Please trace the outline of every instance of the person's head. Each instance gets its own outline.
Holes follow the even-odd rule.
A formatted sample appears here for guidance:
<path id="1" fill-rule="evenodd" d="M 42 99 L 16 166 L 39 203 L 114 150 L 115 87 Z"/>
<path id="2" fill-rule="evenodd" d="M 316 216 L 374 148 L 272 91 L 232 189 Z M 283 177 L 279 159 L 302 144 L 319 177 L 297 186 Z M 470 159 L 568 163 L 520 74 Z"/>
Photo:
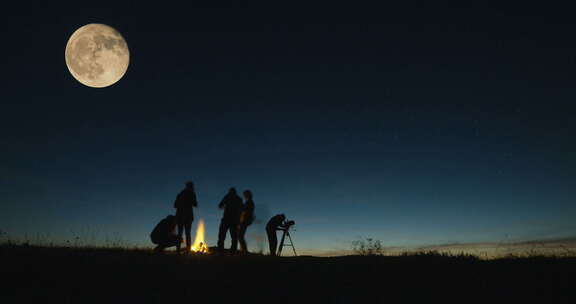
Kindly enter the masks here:
<path id="1" fill-rule="evenodd" d="M 245 190 L 243 193 L 245 199 L 248 200 L 252 199 L 252 192 L 249 190 Z"/>
<path id="2" fill-rule="evenodd" d="M 186 187 L 186 188 L 190 189 L 194 189 L 194 183 L 191 181 L 189 181 L 185 183 Z"/>
<path id="3" fill-rule="evenodd" d="M 229 190 L 228 194 L 231 195 L 237 195 L 236 189 L 233 187 L 232 186 Z"/>
<path id="4" fill-rule="evenodd" d="M 286 218 L 285 214 L 280 214 L 280 218 L 281 217 L 283 221 L 287 219 Z"/>

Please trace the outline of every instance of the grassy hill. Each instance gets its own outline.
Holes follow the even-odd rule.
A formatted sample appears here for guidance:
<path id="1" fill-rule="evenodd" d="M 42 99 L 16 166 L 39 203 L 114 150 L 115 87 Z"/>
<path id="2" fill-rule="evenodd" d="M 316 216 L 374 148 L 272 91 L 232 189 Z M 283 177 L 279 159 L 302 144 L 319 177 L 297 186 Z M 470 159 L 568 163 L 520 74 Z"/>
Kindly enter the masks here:
<path id="1" fill-rule="evenodd" d="M 3 280 L 0 291 L 0 303 L 247 303 L 419 303 L 433 301 L 468 303 L 490 303 L 497 302 L 514 303 L 540 301 L 546 303 L 561 301 L 572 304 L 576 298 L 574 291 L 574 280 L 576 273 L 576 258 L 534 257 L 481 260 L 471 256 L 450 256 L 433 253 L 398 256 L 348 256 L 327 258 L 303 257 L 234 256 L 155 254 L 148 250 L 126 249 L 41 247 L 20 245 L 5 245 L 0 247 L 0 267 Z"/>

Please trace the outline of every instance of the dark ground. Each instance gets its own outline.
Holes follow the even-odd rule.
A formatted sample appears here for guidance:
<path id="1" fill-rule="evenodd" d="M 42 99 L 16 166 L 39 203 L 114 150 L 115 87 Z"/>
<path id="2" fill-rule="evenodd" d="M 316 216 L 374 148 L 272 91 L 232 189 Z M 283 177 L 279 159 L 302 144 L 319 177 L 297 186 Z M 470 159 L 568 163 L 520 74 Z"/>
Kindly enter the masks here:
<path id="1" fill-rule="evenodd" d="M 485 261 L 469 257 L 451 257 L 433 254 L 392 257 L 351 256 L 328 258 L 309 257 L 275 258 L 264 256 L 178 256 L 174 254 L 155 255 L 151 251 L 110 249 L 53 248 L 26 246 L 2 246 L 0 250 L 0 264 L 1 274 L 0 303 L 262 303 L 420 303 L 424 302 L 497 303 L 539 302 L 544 303 L 575 303 L 576 258 L 513 258 Z"/>

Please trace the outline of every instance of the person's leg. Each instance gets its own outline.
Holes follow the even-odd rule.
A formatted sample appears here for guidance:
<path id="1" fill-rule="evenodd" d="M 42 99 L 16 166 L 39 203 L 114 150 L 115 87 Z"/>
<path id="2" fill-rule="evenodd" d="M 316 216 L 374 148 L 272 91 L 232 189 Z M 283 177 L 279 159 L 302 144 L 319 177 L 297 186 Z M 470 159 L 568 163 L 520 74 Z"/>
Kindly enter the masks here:
<path id="1" fill-rule="evenodd" d="M 247 245 L 245 239 L 245 234 L 247 227 L 245 224 L 240 224 L 238 230 L 238 241 L 240 246 L 240 250 L 242 253 L 246 253 L 247 251 Z"/>
<path id="2" fill-rule="evenodd" d="M 161 253 L 162 252 L 164 248 L 159 244 L 160 245 L 158 245 L 154 248 L 154 252 L 159 253 Z"/>
<path id="3" fill-rule="evenodd" d="M 181 240 L 182 240 L 182 235 L 184 226 L 182 222 L 182 221 L 179 220 L 177 224 L 178 235 L 178 239 Z M 180 252 L 180 245 L 181 247 L 180 241 L 176 246 L 177 252 Z"/>
<path id="4" fill-rule="evenodd" d="M 191 233 L 192 221 L 192 217 L 185 222 L 185 226 L 186 240 L 187 251 L 190 251 L 191 245 Z"/>
<path id="5" fill-rule="evenodd" d="M 151 236 L 151 240 L 153 244 L 157 245 L 154 249 L 155 252 L 159 252 L 163 249 L 162 248 L 158 239 L 156 238 L 152 238 Z"/>
<path id="6" fill-rule="evenodd" d="M 238 242 L 238 223 L 231 223 L 229 227 L 231 236 L 231 254 L 235 254 L 237 250 Z"/>
<path id="7" fill-rule="evenodd" d="M 227 222 L 223 220 L 221 220 L 220 227 L 219 226 L 218 242 L 217 244 L 219 252 L 220 251 L 222 251 L 224 247 L 224 243 L 226 236 L 226 235 L 228 228 Z"/>
<path id="8" fill-rule="evenodd" d="M 180 243 L 180 239 L 178 236 L 174 235 L 170 235 L 166 237 L 166 239 L 161 240 L 158 245 L 155 249 L 156 252 L 161 252 L 166 248 L 172 247 L 174 246 L 178 247 Z"/>
<path id="9" fill-rule="evenodd" d="M 176 246 L 177 246 L 182 242 L 180 242 L 181 240 L 182 239 L 175 235 L 171 235 L 167 240 L 165 244 L 165 248 Z"/>
<path id="10" fill-rule="evenodd" d="M 275 230 L 267 229 L 268 239 L 269 243 L 270 255 L 274 256 L 276 255 L 277 239 L 276 232 Z"/>

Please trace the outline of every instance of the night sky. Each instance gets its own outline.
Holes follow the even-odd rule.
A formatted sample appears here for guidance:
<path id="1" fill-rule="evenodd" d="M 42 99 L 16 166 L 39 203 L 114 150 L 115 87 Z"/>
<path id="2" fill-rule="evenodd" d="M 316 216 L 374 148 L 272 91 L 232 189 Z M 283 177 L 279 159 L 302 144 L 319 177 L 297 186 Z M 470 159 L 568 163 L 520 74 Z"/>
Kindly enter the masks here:
<path id="1" fill-rule="evenodd" d="M 576 131 L 576 24 L 571 8 L 511 7 L 320 7 L 240 7 L 224 8 L 189 6 L 162 1 L 151 5 L 136 2 L 105 7 L 61 7 L 56 4 L 6 9 L 1 19 L 0 164 L 0 230 L 15 238 L 59 242 L 78 238 L 85 244 L 108 244 L 116 242 L 150 247 L 149 233 L 160 219 L 173 212 L 172 202 L 187 180 L 195 181 L 199 204 L 195 217 L 206 219 L 208 242 L 214 246 L 221 213 L 217 205 L 230 187 L 253 190 L 257 218 L 265 223 L 273 214 L 284 213 L 298 224 L 293 236 L 298 249 L 316 253 L 350 249 L 350 242 L 364 236 L 379 239 L 387 246 L 419 246 L 448 243 L 505 242 L 576 237 L 576 145 L 573 138 Z M 113 86 L 100 89 L 86 87 L 72 77 L 63 59 L 67 39 L 78 28 L 91 22 L 111 25 L 124 36 L 130 49 L 130 65 L 125 76 Z M 257 249 L 264 224 L 255 224 L 248 229 L 250 248 Z"/>

